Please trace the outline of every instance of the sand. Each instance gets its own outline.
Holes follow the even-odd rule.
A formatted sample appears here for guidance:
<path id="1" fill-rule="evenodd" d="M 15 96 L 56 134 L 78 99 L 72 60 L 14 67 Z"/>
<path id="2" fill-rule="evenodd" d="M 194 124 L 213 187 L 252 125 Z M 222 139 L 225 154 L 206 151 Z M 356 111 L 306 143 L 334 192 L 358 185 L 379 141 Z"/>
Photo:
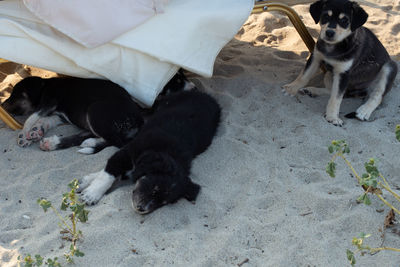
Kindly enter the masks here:
<path id="1" fill-rule="evenodd" d="M 400 189 L 399 142 L 395 139 L 394 128 L 400 121 L 400 77 L 396 79 L 394 86 L 379 109 L 374 112 L 370 122 L 345 119 L 344 127 L 336 127 L 326 122 L 323 117 L 328 97 L 286 96 L 281 92 L 281 86 L 294 80 L 304 65 L 309 52 L 286 17 L 276 12 L 250 16 L 237 35 L 221 52 L 216 61 L 214 76 L 209 79 L 191 75 L 192 81 L 202 90 L 214 95 L 223 108 L 222 120 L 218 133 L 209 149 L 194 161 L 191 178 L 203 187 L 194 206 L 186 200 L 161 208 L 146 216 L 135 214 L 130 201 L 132 185 L 120 187 L 104 197 L 97 205 L 90 207 L 89 222 L 80 226 L 84 237 L 78 246 L 86 255 L 76 260 L 76 266 L 347 266 L 346 249 L 352 249 L 351 240 L 362 232 L 371 233 L 366 244 L 376 247 L 382 244 L 381 229 L 388 209 L 374 196 L 370 206 L 356 204 L 356 198 L 363 192 L 342 161 L 338 163 L 337 177 L 332 179 L 325 172 L 325 167 L 330 158 L 327 147 L 332 139 L 346 139 L 352 148 L 349 158 L 358 172 L 363 173 L 363 163 L 371 157 L 377 158 L 379 168 L 394 189 Z M 95 155 L 80 155 L 77 147 L 53 152 L 41 152 L 37 144 L 24 149 L 16 145 L 16 133 L 0 122 L 0 266 L 16 266 L 17 256 L 29 253 L 50 257 L 61 256 L 69 243 L 61 240 L 56 216 L 50 212 L 45 214 L 36 203 L 36 198 L 45 197 L 57 205 L 71 180 L 102 169 L 106 161 L 117 149 L 110 147 Z M 362 5 L 370 15 L 366 26 L 373 30 L 395 59 L 400 60 L 400 3 L 392 0 L 362 1 Z M 356 256 L 358 266 L 400 266 L 400 253 L 385 251 L 372 256 Z M 0 97 L 4 100 L 9 94 L 8 86 L 27 74 L 26 69 L 8 64 L 0 66 L 3 82 Z M 308 13 L 308 1 L 289 1 L 299 13 L 315 39 L 319 30 Z M 384 246 L 400 247 L 400 238 L 394 227 L 386 230 Z M 361 99 L 344 99 L 340 116 L 356 109 L 361 103 Z M 66 134 L 78 131 L 73 126 L 63 125 L 48 134 Z M 33 69 L 32 74 L 55 75 Z M 315 86 L 320 86 L 320 76 L 312 81 Z"/>

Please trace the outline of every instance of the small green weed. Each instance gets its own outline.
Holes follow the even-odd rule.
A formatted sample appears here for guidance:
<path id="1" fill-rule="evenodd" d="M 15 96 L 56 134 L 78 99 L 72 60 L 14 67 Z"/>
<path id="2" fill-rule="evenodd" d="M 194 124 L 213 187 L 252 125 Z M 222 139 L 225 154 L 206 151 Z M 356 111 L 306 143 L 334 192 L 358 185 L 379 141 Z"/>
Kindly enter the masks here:
<path id="1" fill-rule="evenodd" d="M 370 205 L 371 201 L 368 195 L 373 194 L 377 196 L 382 202 L 390 208 L 394 220 L 394 212 L 400 215 L 400 211 L 382 197 L 382 190 L 385 190 L 390 193 L 400 205 L 400 197 L 390 186 L 385 178 L 379 171 L 376 165 L 376 160 L 372 158 L 364 164 L 365 172 L 360 177 L 351 164 L 344 155 L 350 153 L 350 149 L 345 140 L 333 140 L 328 148 L 329 153 L 333 154 L 331 161 L 327 164 L 326 171 L 331 177 L 335 177 L 337 165 L 335 161 L 338 157 L 343 159 L 346 164 L 351 170 L 358 181 L 359 185 L 363 188 L 364 192 L 357 198 L 357 202 Z M 388 247 L 372 248 L 369 246 L 364 245 L 364 239 L 371 235 L 362 233 L 359 238 L 353 238 L 352 243 L 357 249 L 355 252 L 348 250 L 346 252 L 347 258 L 352 266 L 356 264 L 355 253 L 359 252 L 362 256 L 366 253 L 373 254 L 382 250 L 390 250 L 400 252 L 400 249 Z M 400 139 L 400 126 L 396 126 L 396 136 Z"/>
<path id="2" fill-rule="evenodd" d="M 63 218 L 51 202 L 46 199 L 38 199 L 37 203 L 42 207 L 45 213 L 50 209 L 60 218 L 59 226 L 63 229 L 60 232 L 64 240 L 71 242 L 68 252 L 64 253 L 64 257 L 67 263 L 74 263 L 73 257 L 83 257 L 84 253 L 77 248 L 77 242 L 82 236 L 82 232 L 77 229 L 77 223 L 79 222 L 83 223 L 87 221 L 89 211 L 85 210 L 85 205 L 79 201 L 76 192 L 79 186 L 79 182 L 75 179 L 70 183 L 68 184 L 70 191 L 63 194 L 63 196 L 60 208 L 63 211 L 71 210 L 71 213 Z M 27 267 L 42 266 L 43 263 L 51 267 L 60 267 L 61 265 L 58 261 L 58 256 L 53 259 L 48 258 L 45 262 L 43 257 L 39 255 L 35 255 L 33 259 L 29 253 L 22 259 L 18 256 L 19 265 Z"/>

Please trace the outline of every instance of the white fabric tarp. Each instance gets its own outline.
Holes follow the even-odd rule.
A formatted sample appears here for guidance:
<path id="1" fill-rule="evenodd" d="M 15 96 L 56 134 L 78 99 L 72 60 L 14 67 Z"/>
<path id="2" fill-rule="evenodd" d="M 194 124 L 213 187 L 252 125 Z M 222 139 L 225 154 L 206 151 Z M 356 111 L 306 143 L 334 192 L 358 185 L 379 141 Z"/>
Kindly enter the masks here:
<path id="1" fill-rule="evenodd" d="M 156 97 L 164 86 L 180 67 L 206 77 L 211 77 L 215 58 L 224 45 L 231 40 L 249 15 L 254 4 L 253 0 L 201 0 L 169 0 L 163 13 L 154 16 L 142 24 L 107 43 L 93 48 L 87 48 L 68 37 L 35 16 L 26 8 L 22 1 L 16 0 L 0 1 L 0 57 L 19 63 L 30 65 L 77 77 L 93 77 L 109 79 L 125 88 L 133 97 L 144 105 L 151 106 Z"/>
<path id="2" fill-rule="evenodd" d="M 134 28 L 164 9 L 164 5 L 167 0 L 71 0 L 23 0 L 24 4 L 34 15 L 61 32 L 65 34 L 86 47 L 94 47 L 108 42 L 114 39 L 123 33 Z"/>

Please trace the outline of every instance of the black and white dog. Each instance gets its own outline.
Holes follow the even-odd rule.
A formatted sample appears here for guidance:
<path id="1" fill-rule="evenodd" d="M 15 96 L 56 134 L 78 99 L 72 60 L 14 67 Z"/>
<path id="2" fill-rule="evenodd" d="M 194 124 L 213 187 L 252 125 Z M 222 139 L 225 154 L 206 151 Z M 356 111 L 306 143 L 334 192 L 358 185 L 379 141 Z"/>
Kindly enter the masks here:
<path id="1" fill-rule="evenodd" d="M 195 201 L 201 186 L 192 182 L 189 177 L 192 159 L 207 149 L 216 133 L 220 118 L 220 107 L 212 97 L 195 90 L 168 95 L 162 98 L 154 114 L 144 125 L 132 141 L 117 152 L 108 160 L 105 168 L 99 172 L 87 175 L 80 181 L 81 199 L 87 204 L 95 204 L 113 184 L 118 177 L 126 178 L 128 176 L 132 177 L 135 182 L 132 198 L 134 208 L 138 213 L 143 214 L 151 212 L 165 204 L 173 203 L 183 197 L 190 201 Z"/>
<path id="2" fill-rule="evenodd" d="M 39 77 L 28 77 L 16 84 L 9 98 L 3 103 L 3 107 L 9 112 L 15 115 L 30 115 L 26 121 L 22 130 L 18 136 L 17 144 L 24 148 L 36 141 L 40 141 L 40 149 L 47 151 L 66 148 L 81 145 L 80 153 L 89 154 L 95 153 L 110 145 L 121 147 L 131 140 L 143 122 L 142 116 L 144 111 L 140 109 L 127 92 L 120 86 L 110 81 L 97 79 L 86 79 L 69 77 L 44 79 Z M 45 132 L 54 127 L 65 122 L 68 122 L 85 130 L 85 131 L 75 135 L 66 137 L 59 137 L 55 135 L 44 139 Z M 187 79 L 181 69 L 167 84 L 163 89 L 163 94 L 181 90 L 189 90 L 195 86 Z"/>
<path id="3" fill-rule="evenodd" d="M 289 84 L 283 86 L 285 93 L 294 95 L 310 81 L 321 65 L 325 67 L 327 71 L 324 78 L 326 88 L 330 90 L 330 98 L 326 110 L 326 120 L 340 127 L 344 122 L 339 118 L 339 110 L 344 94 L 351 96 L 356 94 L 365 93 L 368 97 L 367 101 L 355 111 L 354 116 L 361 120 L 368 120 L 371 114 L 381 103 L 384 95 L 390 90 L 397 73 L 397 65 L 390 57 L 381 43 L 373 33 L 362 25 L 367 21 L 368 15 L 356 2 L 345 0 L 320 0 L 310 5 L 310 13 L 315 22 L 320 24 L 321 30 L 319 37 L 313 52 L 309 58 L 305 67 L 296 80 Z"/>
<path id="4" fill-rule="evenodd" d="M 25 147 L 36 141 L 40 141 L 40 149 L 47 151 L 81 145 L 79 152 L 88 154 L 95 153 L 107 146 L 113 145 L 119 147 L 125 145 L 136 133 L 139 127 L 144 123 L 138 106 L 132 99 L 128 92 L 118 85 L 110 81 L 98 79 L 88 79 L 68 77 L 43 79 L 39 77 L 27 77 L 16 84 L 9 98 L 3 103 L 3 107 L 12 114 L 19 115 L 30 115 L 25 122 L 22 130 L 19 134 L 17 142 L 21 147 Z M 66 137 L 59 137 L 55 135 L 47 138 L 43 138 L 47 130 L 66 122 L 85 130 L 78 134 Z"/>

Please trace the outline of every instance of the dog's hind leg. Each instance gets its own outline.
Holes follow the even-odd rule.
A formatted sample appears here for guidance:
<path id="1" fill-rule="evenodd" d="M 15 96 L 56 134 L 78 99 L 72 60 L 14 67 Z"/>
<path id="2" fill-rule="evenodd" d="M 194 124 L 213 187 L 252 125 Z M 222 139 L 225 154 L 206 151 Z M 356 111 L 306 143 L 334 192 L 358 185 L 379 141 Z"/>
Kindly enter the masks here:
<path id="1" fill-rule="evenodd" d="M 96 143 L 95 151 L 99 151 L 108 145 L 109 146 L 114 146 L 121 147 L 133 139 L 139 128 L 143 124 L 143 120 L 135 103 L 130 101 L 123 101 L 116 103 L 98 102 L 93 104 L 88 108 L 87 123 L 90 130 L 97 136 L 103 138 L 103 142 Z"/>
<path id="2" fill-rule="evenodd" d="M 56 135 L 50 136 L 52 137 L 43 138 L 40 143 L 40 149 L 44 151 L 49 151 L 68 148 L 73 146 L 77 146 L 82 143 L 82 141 L 90 137 L 93 137 L 93 134 L 89 132 L 83 132 L 78 134 L 70 136 L 64 137 L 59 137 Z"/>
<path id="3" fill-rule="evenodd" d="M 54 127 L 63 123 L 60 117 L 57 115 L 48 116 L 44 117 L 40 116 L 38 112 L 35 112 L 27 119 L 22 130 L 19 134 L 17 140 L 18 146 L 25 147 L 29 145 L 33 142 L 38 141 L 43 138 L 45 132 Z"/>
<path id="4" fill-rule="evenodd" d="M 80 144 L 81 149 L 77 152 L 84 154 L 94 154 L 100 151 L 106 147 L 110 145 L 107 141 L 102 138 L 89 138 L 85 140 Z"/>
<path id="5" fill-rule="evenodd" d="M 321 62 L 321 55 L 317 52 L 312 54 L 311 55 L 307 61 L 305 68 L 302 71 L 299 75 L 292 83 L 284 85 L 282 91 L 286 94 L 288 94 L 292 96 L 296 95 L 298 91 L 302 88 L 307 85 L 307 84 L 316 73 L 318 70 L 320 66 Z"/>
<path id="6" fill-rule="evenodd" d="M 397 66 L 395 62 L 390 61 L 384 64 L 373 83 L 370 85 L 373 87 L 372 91 L 369 96 L 367 101 L 361 106 L 357 109 L 356 113 L 356 117 L 361 120 L 368 120 L 373 112 L 381 103 L 384 95 L 391 89 L 392 85 L 397 73 Z"/>

